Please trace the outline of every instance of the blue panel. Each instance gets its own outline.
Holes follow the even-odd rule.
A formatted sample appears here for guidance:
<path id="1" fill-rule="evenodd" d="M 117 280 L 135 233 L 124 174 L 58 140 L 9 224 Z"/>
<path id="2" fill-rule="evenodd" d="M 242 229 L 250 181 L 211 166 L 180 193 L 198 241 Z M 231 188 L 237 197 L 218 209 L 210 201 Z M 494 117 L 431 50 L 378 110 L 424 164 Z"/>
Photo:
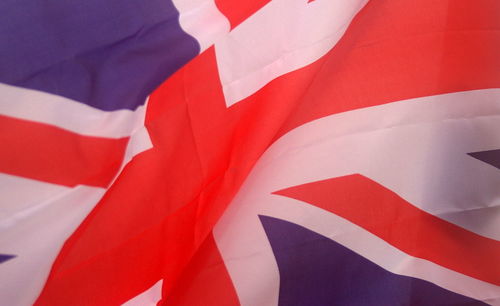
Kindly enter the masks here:
<path id="1" fill-rule="evenodd" d="M 15 257 L 16 257 L 15 255 L 1 254 L 0 255 L 0 263 L 2 263 Z"/>
<path id="2" fill-rule="evenodd" d="M 67 97 L 103 110 L 134 109 L 139 105 L 144 103 L 145 97 L 163 81 L 184 64 L 199 53 L 199 46 L 196 40 L 181 30 L 178 19 L 178 12 L 170 0 L 47 0 L 43 1 L 25 0 L 1 0 L 0 5 L 1 16 L 0 21 L 0 82 L 43 91 Z"/>
<path id="3" fill-rule="evenodd" d="M 496 149 L 498 150 L 478 151 L 480 152 L 467 153 L 471 156 L 475 158 L 491 165 L 499 169 L 500 169 L 500 149 Z"/>
<path id="4" fill-rule="evenodd" d="M 315 305 L 457 305 L 486 305 L 481 302 L 447 290 L 423 280 L 391 273 L 363 257 L 334 241 L 293 223 L 265 216 L 259 216 L 271 244 L 279 268 L 280 280 L 279 305 L 302 305 L 306 306 Z"/>

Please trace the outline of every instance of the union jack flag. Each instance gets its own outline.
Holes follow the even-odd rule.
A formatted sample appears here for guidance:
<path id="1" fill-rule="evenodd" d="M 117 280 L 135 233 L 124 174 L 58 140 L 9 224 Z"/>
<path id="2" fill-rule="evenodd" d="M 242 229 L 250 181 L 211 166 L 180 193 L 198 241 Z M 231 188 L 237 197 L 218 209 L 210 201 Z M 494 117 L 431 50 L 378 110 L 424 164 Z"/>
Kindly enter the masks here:
<path id="1" fill-rule="evenodd" d="M 48 1 L 8 0 L 1 3 L 0 92 L 0 231 L 0 305 L 385 305 L 500 305 L 500 2 L 496 0 L 314 0 L 257 0 Z"/>

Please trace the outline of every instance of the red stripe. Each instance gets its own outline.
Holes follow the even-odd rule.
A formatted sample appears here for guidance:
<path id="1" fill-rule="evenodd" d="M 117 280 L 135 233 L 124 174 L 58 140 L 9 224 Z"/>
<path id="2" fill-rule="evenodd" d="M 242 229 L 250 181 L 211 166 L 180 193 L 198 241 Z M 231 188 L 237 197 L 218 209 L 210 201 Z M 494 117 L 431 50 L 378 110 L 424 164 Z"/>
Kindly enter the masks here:
<path id="1" fill-rule="evenodd" d="M 464 274 L 500 286 L 500 266 L 498 262 L 500 255 L 500 242 L 476 234 L 439 218 L 412 205 L 393 192 L 379 184 L 361 175 L 351 175 L 306 184 L 285 189 L 274 193 L 309 203 L 334 213 L 358 225 L 406 253 L 435 263 Z"/>
<path id="2" fill-rule="evenodd" d="M 128 140 L 128 138 L 113 139 L 84 136 L 67 131 L 50 125 L 22 120 L 0 115 L 0 142 L 2 146 L 0 150 L 0 172 L 67 186 L 74 186 L 80 184 L 102 187 L 106 187 L 111 181 L 119 169 Z"/>
<path id="3" fill-rule="evenodd" d="M 231 0 L 215 0 L 216 5 L 220 11 L 224 14 L 229 21 L 232 29 L 233 29 L 270 1 L 271 0 L 241 0 L 237 1 Z"/>
<path id="4" fill-rule="evenodd" d="M 231 306 L 240 304 L 234 287 L 218 249 L 212 234 L 209 234 L 206 239 L 181 276 L 176 282 L 175 287 L 171 289 L 171 294 L 167 293 L 163 302 L 159 305 L 169 305 L 176 306 L 180 305 L 189 306 L 196 306 L 200 305 L 209 306 Z"/>
<path id="5" fill-rule="evenodd" d="M 161 207 L 157 207 L 155 217 L 148 204 L 159 202 L 152 199 L 148 202 L 144 197 L 141 202 L 142 210 L 138 204 L 135 211 L 128 204 L 126 197 L 132 194 L 124 192 L 121 196 L 113 195 L 114 199 L 109 208 L 114 209 L 117 220 L 109 219 L 102 223 L 101 216 L 108 216 L 109 209 L 100 204 L 97 208 L 65 245 L 53 267 L 47 283 L 35 304 L 51 306 L 62 305 L 120 305 L 149 288 L 165 275 L 169 277 L 178 276 L 184 266 L 176 264 L 190 259 L 185 256 L 193 247 L 192 243 L 195 227 L 196 205 L 188 205 L 175 213 L 168 215 L 161 213 Z M 136 221 L 149 216 L 144 213 L 150 213 L 151 222 L 138 227 Z M 169 228 L 182 229 L 174 235 L 169 234 Z M 124 213 L 115 205 L 122 204 Z M 137 204 L 133 198 L 130 203 Z M 141 185 L 137 190 L 144 190 Z M 125 214 L 131 214 L 127 219 Z M 130 222 L 130 225 L 122 222 Z M 135 218 L 134 213 L 139 216 Z M 109 235 L 110 230 L 113 234 Z"/>

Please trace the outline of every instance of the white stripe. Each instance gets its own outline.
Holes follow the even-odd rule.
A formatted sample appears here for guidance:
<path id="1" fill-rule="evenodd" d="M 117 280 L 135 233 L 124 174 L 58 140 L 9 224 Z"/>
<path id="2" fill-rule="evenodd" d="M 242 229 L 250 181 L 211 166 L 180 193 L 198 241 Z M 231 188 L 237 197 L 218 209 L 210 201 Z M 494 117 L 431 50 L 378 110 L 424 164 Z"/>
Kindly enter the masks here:
<path id="1" fill-rule="evenodd" d="M 319 0 L 309 3 L 304 0 L 273 0 L 217 42 L 215 46 L 216 50 L 217 63 L 227 107 L 251 95 L 274 79 L 282 75 L 313 63 L 328 52 L 340 40 L 351 21 L 360 9 L 366 4 L 368 0 Z"/>
<path id="2" fill-rule="evenodd" d="M 122 168 L 136 156 L 140 153 L 150 149 L 153 147 L 148 131 L 145 126 L 135 131 L 131 136 L 125 152 L 124 159 L 122 164 Z"/>
<path id="3" fill-rule="evenodd" d="M 229 20 L 218 10 L 214 1 L 212 0 L 173 0 L 174 4 L 179 11 L 180 15 L 179 19 L 182 29 L 198 41 L 202 52 L 212 45 L 218 40 L 229 32 L 230 28 Z"/>
<path id="4" fill-rule="evenodd" d="M 52 264 L 65 241 L 89 213 L 104 194 L 104 189 L 83 186 L 79 186 L 73 189 L 69 189 L 30 208 L 24 210 L 22 217 L 18 217 L 6 227 L 2 227 L 2 234 L 0 238 L 0 249 L 2 253 L 17 255 L 12 259 L 0 264 L 0 299 L 4 305 L 32 305 L 44 285 Z"/>
<path id="5" fill-rule="evenodd" d="M 63 97 L 40 91 L 12 86 L 0 83 L 0 115 L 2 115 L 53 125 L 82 135 L 113 138 L 119 138 L 129 136 L 135 130 L 142 125 L 145 115 L 145 106 L 140 106 L 134 111 L 128 110 L 104 111 L 94 108 L 82 103 Z"/>
<path id="6" fill-rule="evenodd" d="M 16 215 L 52 198 L 56 197 L 60 194 L 68 191 L 70 188 L 64 186 L 46 183 L 38 181 L 0 173 L 0 231 L 12 225 L 18 217 Z"/>
<path id="7" fill-rule="evenodd" d="M 156 306 L 158 301 L 161 300 L 162 296 L 162 286 L 163 282 L 164 281 L 160 280 L 151 287 L 137 296 L 123 304 L 121 305 L 126 306 Z"/>
<path id="8" fill-rule="evenodd" d="M 468 156 L 469 152 L 500 148 L 500 89 L 489 89 L 419 98 L 328 116 L 303 125 L 283 136 L 265 152 L 214 230 L 214 235 L 236 289 L 242 305 L 277 305 L 279 289 L 279 273 L 268 241 L 258 218 L 259 214 L 285 219 L 304 226 L 339 242 L 391 272 L 421 278 L 455 292 L 494 304 L 500 304 L 500 287 L 466 276 L 430 262 L 404 254 L 381 239 L 335 215 L 299 201 L 270 194 L 278 190 L 315 181 L 357 173 L 361 173 L 394 191 L 412 204 L 477 233 L 496 239 L 500 238 L 500 213 L 497 208 L 500 200 L 500 170 Z M 468 211 L 488 211 L 476 220 L 469 220 Z"/>

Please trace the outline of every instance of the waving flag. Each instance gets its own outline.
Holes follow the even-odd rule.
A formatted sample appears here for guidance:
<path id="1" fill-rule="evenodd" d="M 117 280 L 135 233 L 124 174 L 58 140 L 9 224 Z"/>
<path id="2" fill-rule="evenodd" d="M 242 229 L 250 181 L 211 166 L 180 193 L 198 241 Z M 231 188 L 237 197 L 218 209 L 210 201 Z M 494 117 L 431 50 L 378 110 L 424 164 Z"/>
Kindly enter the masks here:
<path id="1" fill-rule="evenodd" d="M 401 1 L 365 0 L 277 0 L 269 1 L 177 0 L 169 1 L 4 2 L 0 6 L 6 17 L 0 24 L 0 33 L 10 42 L 1 46 L 0 91 L 0 188 L 1 192 L 0 301 L 7 305 L 243 305 L 500 305 L 500 188 L 500 4 L 497 0 Z"/>

